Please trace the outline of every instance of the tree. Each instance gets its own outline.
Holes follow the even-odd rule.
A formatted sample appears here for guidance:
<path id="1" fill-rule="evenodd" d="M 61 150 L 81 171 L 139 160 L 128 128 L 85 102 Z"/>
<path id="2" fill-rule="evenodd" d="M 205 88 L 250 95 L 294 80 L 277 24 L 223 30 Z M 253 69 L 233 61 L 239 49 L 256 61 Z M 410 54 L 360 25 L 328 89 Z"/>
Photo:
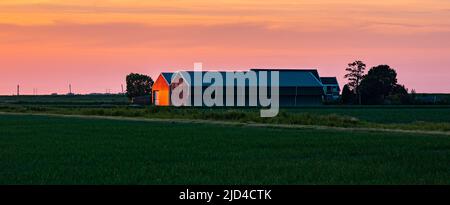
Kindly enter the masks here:
<path id="1" fill-rule="evenodd" d="M 366 68 L 366 64 L 365 64 L 361 61 L 354 61 L 353 63 L 349 63 L 347 68 L 346 69 L 347 73 L 344 77 L 348 79 L 349 81 L 348 85 L 350 89 L 354 91 L 358 100 L 358 104 L 361 104 L 361 99 L 360 84 L 364 76 L 364 72 Z"/>
<path id="2" fill-rule="evenodd" d="M 411 96 L 408 92 L 408 90 L 404 85 L 396 84 L 391 91 L 387 99 L 389 99 L 390 103 L 393 104 L 412 104 L 413 102 L 412 94 Z"/>
<path id="3" fill-rule="evenodd" d="M 380 65 L 370 69 L 367 75 L 365 75 L 362 81 L 360 86 L 361 92 L 362 97 L 365 104 L 383 104 L 387 96 L 391 95 L 393 91 L 402 92 L 402 88 L 407 89 L 403 87 L 397 87 L 397 75 L 396 71 L 387 65 Z"/>
<path id="4" fill-rule="evenodd" d="M 389 95 L 408 95 L 408 90 L 404 85 L 396 84 L 392 87 L 392 89 Z"/>
<path id="5" fill-rule="evenodd" d="M 353 91 L 351 90 L 349 85 L 347 84 L 343 87 L 342 96 L 342 103 L 345 104 L 351 104 L 355 102 L 355 95 Z"/>
<path id="6" fill-rule="evenodd" d="M 134 73 L 130 73 L 126 78 L 127 87 L 127 91 L 126 93 L 127 97 L 131 99 L 135 97 L 151 95 L 151 90 L 154 82 L 150 76 Z"/>

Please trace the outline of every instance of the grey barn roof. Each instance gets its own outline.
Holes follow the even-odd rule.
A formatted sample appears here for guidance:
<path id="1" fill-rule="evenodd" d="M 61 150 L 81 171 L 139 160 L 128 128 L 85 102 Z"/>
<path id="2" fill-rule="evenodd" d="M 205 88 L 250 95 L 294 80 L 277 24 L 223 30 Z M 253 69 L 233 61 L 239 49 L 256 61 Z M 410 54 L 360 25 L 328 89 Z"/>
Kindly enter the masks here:
<path id="1" fill-rule="evenodd" d="M 306 70 L 302 70 L 272 69 L 252 69 L 252 71 L 255 71 L 257 75 L 257 78 L 259 78 L 259 74 L 261 71 L 279 71 L 279 81 L 280 79 L 279 86 L 282 87 L 324 87 L 320 80 L 317 70 L 310 69 Z M 232 85 L 232 82 L 227 82 L 226 77 L 227 72 L 231 74 L 234 72 L 226 71 L 213 71 L 211 72 L 219 73 L 222 77 L 225 82 L 223 83 L 227 85 Z M 195 71 L 187 71 L 186 72 L 189 76 L 191 82 L 194 78 Z M 270 79 L 271 77 L 270 72 L 268 72 L 268 86 L 271 86 Z M 211 85 L 211 83 L 203 83 L 202 86 L 207 86 Z M 245 86 L 249 86 L 249 81 L 245 81 Z M 202 78 L 206 73 L 204 70 L 202 73 Z M 237 82 L 233 82 L 238 86 Z M 191 85 L 193 83 L 187 82 Z"/>
<path id="2" fill-rule="evenodd" d="M 321 77 L 321 80 L 324 85 L 337 84 L 338 84 L 337 78 L 335 77 Z"/>
<path id="3" fill-rule="evenodd" d="M 171 84 L 173 73 L 164 72 L 162 73 L 161 73 L 166 80 L 167 80 L 168 84 Z"/>
<path id="4" fill-rule="evenodd" d="M 262 71 L 278 71 L 279 73 L 280 87 L 323 87 L 323 85 L 320 81 L 317 70 L 296 70 L 278 69 L 270 70 L 252 69 L 252 70 L 257 72 L 258 73 Z M 270 79 L 270 74 L 269 72 L 268 78 Z"/>
<path id="5" fill-rule="evenodd" d="M 284 69 L 276 68 L 278 69 L 267 69 L 253 68 L 252 71 L 272 71 L 289 72 L 310 72 L 314 77 L 320 81 L 320 76 L 317 70 L 318 69 L 292 69 L 288 68 Z"/>

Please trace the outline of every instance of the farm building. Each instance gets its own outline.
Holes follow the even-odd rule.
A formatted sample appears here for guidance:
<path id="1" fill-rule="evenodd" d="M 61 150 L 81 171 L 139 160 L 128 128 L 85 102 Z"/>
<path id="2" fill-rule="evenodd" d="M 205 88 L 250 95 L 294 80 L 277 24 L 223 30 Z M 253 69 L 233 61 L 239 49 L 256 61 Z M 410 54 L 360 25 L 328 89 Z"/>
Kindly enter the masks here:
<path id="1" fill-rule="evenodd" d="M 310 105 L 321 105 L 325 96 L 323 84 L 317 70 L 313 69 L 306 70 L 302 69 L 250 69 L 255 72 L 258 79 L 260 71 L 279 71 L 279 92 L 280 106 L 286 107 L 290 107 Z M 204 92 L 212 83 L 203 83 L 196 85 L 194 81 L 195 73 L 194 71 L 175 73 L 162 73 L 157 79 L 153 88 L 153 101 L 155 105 L 164 106 L 169 106 L 171 101 L 170 96 L 173 89 L 180 85 L 186 85 L 193 97 L 191 98 L 190 105 L 194 105 L 194 98 L 198 97 L 194 90 L 200 89 Z M 256 84 L 252 84 L 247 80 L 244 82 L 239 82 L 235 80 L 232 83 L 227 81 L 226 75 L 233 72 L 228 71 L 226 72 L 215 72 L 221 75 L 224 80 L 223 95 L 223 105 L 225 106 L 228 98 L 233 97 L 234 99 L 234 105 L 243 106 L 255 106 L 249 100 L 249 95 L 258 95 Z M 226 89 L 233 84 L 234 94 L 233 96 L 227 96 Z M 237 101 L 238 97 L 241 97 L 246 100 L 240 104 Z M 245 90 L 244 96 L 239 96 L 239 89 Z M 201 78 L 205 76 L 206 72 L 201 72 Z M 172 82 L 173 79 L 177 79 L 176 82 Z M 268 77 L 270 80 L 270 72 Z M 258 101 L 256 105 L 260 105 Z M 269 81 L 268 86 L 271 86 Z"/>
<path id="2" fill-rule="evenodd" d="M 313 69 L 271 69 L 253 69 L 251 70 L 257 72 L 264 71 L 279 71 L 279 79 L 280 97 L 279 95 L 280 102 L 280 106 L 287 107 L 292 107 L 310 105 L 321 105 L 323 101 L 323 87 L 317 70 Z"/>
<path id="3" fill-rule="evenodd" d="M 336 77 L 321 77 L 321 81 L 324 87 L 324 99 L 326 102 L 330 102 L 338 100 L 340 96 L 340 87 Z"/>
<path id="4" fill-rule="evenodd" d="M 170 89 L 172 77 L 173 73 L 161 73 L 158 77 L 154 84 L 152 88 L 152 100 L 154 105 L 161 106 L 169 106 L 170 104 Z"/>

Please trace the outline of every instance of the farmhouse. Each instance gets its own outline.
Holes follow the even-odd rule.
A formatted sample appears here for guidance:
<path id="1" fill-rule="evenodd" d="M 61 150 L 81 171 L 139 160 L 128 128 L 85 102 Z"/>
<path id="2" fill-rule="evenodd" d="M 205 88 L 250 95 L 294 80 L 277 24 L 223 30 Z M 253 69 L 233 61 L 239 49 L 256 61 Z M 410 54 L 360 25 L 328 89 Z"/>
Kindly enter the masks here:
<path id="1" fill-rule="evenodd" d="M 317 70 L 313 69 L 250 69 L 255 72 L 258 80 L 262 71 L 279 71 L 279 100 L 280 106 L 286 107 L 290 107 L 310 105 L 321 105 L 325 99 L 327 89 L 322 82 Z M 170 73 L 161 73 L 153 86 L 153 94 L 152 99 L 154 104 L 160 106 L 171 106 L 171 94 L 174 88 L 181 85 L 187 86 L 192 96 L 190 105 L 194 105 L 194 99 L 199 96 L 194 90 L 200 90 L 204 92 L 209 86 L 213 85 L 213 81 L 208 83 L 201 81 L 198 85 L 194 79 L 197 73 L 204 79 L 206 72 L 202 72 L 186 71 L 188 72 Z M 222 89 L 224 93 L 220 93 L 222 98 L 221 103 L 223 106 L 227 106 L 227 99 L 231 98 L 235 100 L 233 105 L 242 106 L 256 106 L 250 100 L 249 96 L 254 95 L 259 95 L 258 90 L 254 89 L 257 83 L 251 82 L 252 78 L 241 82 L 235 79 L 233 81 L 227 80 L 227 74 L 234 75 L 234 72 L 227 71 L 225 72 L 214 72 L 221 76 L 224 80 Z M 228 95 L 225 91 L 231 86 L 234 91 L 232 96 Z M 245 100 L 240 103 L 236 100 L 240 97 Z M 270 79 L 266 86 L 271 87 Z M 268 80 L 272 76 L 268 73 Z M 211 94 L 215 97 L 216 93 Z M 257 102 L 258 107 L 260 102 Z M 246 74 L 246 72 L 241 73 Z"/>

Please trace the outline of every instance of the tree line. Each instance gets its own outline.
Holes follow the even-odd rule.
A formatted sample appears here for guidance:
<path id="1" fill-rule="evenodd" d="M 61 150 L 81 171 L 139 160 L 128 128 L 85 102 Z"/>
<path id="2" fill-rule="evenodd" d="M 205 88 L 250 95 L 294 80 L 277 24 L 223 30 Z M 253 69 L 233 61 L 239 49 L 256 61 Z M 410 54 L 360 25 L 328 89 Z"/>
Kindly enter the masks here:
<path id="1" fill-rule="evenodd" d="M 411 91 L 412 95 L 408 94 L 408 90 L 404 85 L 398 84 L 397 75 L 396 71 L 388 65 L 380 65 L 373 67 L 365 75 L 366 65 L 363 61 L 356 61 L 349 63 L 346 69 L 347 73 L 345 77 L 349 82 L 343 87 L 342 94 L 342 104 L 363 104 L 367 105 L 374 104 L 411 104 L 413 100 L 414 90 Z"/>

